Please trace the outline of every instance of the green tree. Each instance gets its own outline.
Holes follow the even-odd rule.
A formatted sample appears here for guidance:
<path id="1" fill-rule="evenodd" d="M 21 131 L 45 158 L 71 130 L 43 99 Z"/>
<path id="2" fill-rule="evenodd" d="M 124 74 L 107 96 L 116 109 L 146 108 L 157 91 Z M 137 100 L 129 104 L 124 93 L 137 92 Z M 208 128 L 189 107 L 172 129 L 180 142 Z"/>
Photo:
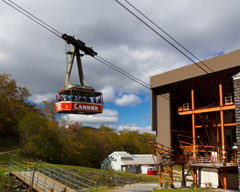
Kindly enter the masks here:
<path id="1" fill-rule="evenodd" d="M 20 122 L 19 128 L 21 141 L 21 144 L 24 145 L 28 143 L 32 137 L 38 134 L 42 127 L 47 127 L 47 120 L 38 112 L 34 112 L 28 112 L 25 116 Z"/>
<path id="2" fill-rule="evenodd" d="M 63 144 L 63 155 L 64 159 L 63 160 L 65 164 L 85 165 L 87 165 L 87 158 L 85 154 L 84 153 L 85 146 L 82 141 L 82 137 L 83 139 L 85 136 L 82 129 L 82 125 L 78 123 L 73 123 L 75 124 L 69 124 L 68 128 L 62 128 L 62 135 L 61 140 Z"/>
<path id="3" fill-rule="evenodd" d="M 20 120 L 24 117 L 26 113 L 34 109 L 34 105 L 29 104 L 27 99 L 30 95 L 30 94 L 26 88 L 17 85 L 15 80 L 11 78 L 11 75 L 3 73 L 4 74 L 0 74 L 0 137 L 0 141 L 3 141 L 3 143 L 0 142 L 0 145 L 4 143 L 5 145 L 10 140 L 9 144 L 10 143 L 18 144 L 19 140 L 19 124 Z"/>
<path id="4" fill-rule="evenodd" d="M 41 114 L 39 113 L 28 113 L 23 119 L 20 124 L 20 129 L 23 147 L 22 151 L 23 155 L 38 159 L 39 159 L 50 162 L 61 162 L 62 158 L 62 152 L 63 144 L 60 136 L 61 134 L 57 123 L 48 119 Z"/>
<path id="5" fill-rule="evenodd" d="M 148 143 L 148 141 L 154 141 L 155 139 L 155 135 L 148 133 L 141 134 L 139 131 L 135 131 L 127 130 L 128 129 L 120 131 L 120 138 L 121 144 L 124 150 L 132 154 L 140 154 L 147 153 L 145 154 L 151 153 L 150 147 Z"/>
<path id="6" fill-rule="evenodd" d="M 58 119 L 59 115 L 60 114 L 56 113 L 56 111 L 55 100 L 53 99 L 48 99 L 50 100 L 46 100 L 42 102 L 43 106 L 42 108 L 42 112 L 45 116 L 46 117 L 51 120 L 55 120 Z"/>

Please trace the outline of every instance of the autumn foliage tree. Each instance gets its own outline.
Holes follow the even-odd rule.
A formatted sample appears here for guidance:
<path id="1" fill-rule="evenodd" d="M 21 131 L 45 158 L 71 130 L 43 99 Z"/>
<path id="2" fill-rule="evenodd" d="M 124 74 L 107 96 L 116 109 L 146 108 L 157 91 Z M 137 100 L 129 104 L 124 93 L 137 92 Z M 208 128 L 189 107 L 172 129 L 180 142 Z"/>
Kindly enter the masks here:
<path id="1" fill-rule="evenodd" d="M 33 105 L 29 104 L 28 99 L 30 95 L 29 91 L 25 88 L 17 85 L 15 80 L 11 79 L 11 75 L 7 74 L 3 73 L 5 74 L 0 74 L 0 145 L 7 144 L 9 145 L 14 144 L 16 145 L 19 144 L 19 124 L 21 120 L 25 115 L 27 113 L 30 111 L 35 110 Z M 13 138 L 14 139 L 9 139 L 9 138 Z"/>
<path id="2" fill-rule="evenodd" d="M 17 85 L 16 81 L 7 74 L 0 74 L 0 146 L 8 144 L 20 145 L 22 147 L 21 154 L 32 159 L 40 159 L 48 162 L 57 163 L 86 166 L 100 168 L 100 162 L 105 159 L 108 155 L 115 151 L 125 151 L 133 154 L 150 153 L 148 141 L 155 140 L 155 135 L 148 133 L 141 133 L 138 131 L 123 130 L 119 132 L 109 127 L 102 125 L 98 129 L 90 127 L 83 127 L 81 123 L 76 123 L 60 122 L 60 117 L 56 114 L 54 100 L 49 100 L 45 101 L 38 107 L 29 103 L 28 99 L 30 95 L 27 89 Z"/>
<path id="3" fill-rule="evenodd" d="M 97 129 L 88 127 L 82 127 L 82 125 L 78 123 L 74 123 L 69 125 L 68 129 L 64 129 L 64 147 L 63 154 L 65 164 L 72 164 L 84 166 L 100 168 L 100 162 L 104 160 L 110 154 L 115 151 L 126 151 L 130 153 L 140 154 L 147 153 L 147 154 L 151 153 L 148 141 L 155 141 L 155 135 L 148 133 L 143 134 L 138 131 L 134 131 L 126 130 L 119 132 L 119 133 L 115 130 L 103 125 Z"/>

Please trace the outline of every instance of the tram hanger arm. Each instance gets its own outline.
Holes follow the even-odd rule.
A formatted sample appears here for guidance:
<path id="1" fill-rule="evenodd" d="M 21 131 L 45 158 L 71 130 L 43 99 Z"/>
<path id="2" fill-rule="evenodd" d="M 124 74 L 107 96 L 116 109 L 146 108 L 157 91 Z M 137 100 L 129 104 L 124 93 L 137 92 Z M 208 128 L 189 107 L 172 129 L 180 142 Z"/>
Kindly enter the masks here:
<path id="1" fill-rule="evenodd" d="M 89 55 L 93 57 L 97 55 L 97 53 L 91 48 L 86 46 L 84 42 L 78 39 L 74 39 L 76 38 L 74 36 L 70 36 L 66 34 L 64 34 L 62 35 L 62 39 L 64 39 L 68 44 L 72 44 L 74 46 L 78 49 L 82 51 L 87 55 Z"/>

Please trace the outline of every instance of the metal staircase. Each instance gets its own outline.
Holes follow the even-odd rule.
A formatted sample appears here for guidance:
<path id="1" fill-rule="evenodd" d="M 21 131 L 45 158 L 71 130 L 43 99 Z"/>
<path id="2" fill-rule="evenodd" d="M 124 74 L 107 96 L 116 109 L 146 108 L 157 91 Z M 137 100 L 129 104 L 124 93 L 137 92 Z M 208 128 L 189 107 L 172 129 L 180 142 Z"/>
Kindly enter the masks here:
<path id="1" fill-rule="evenodd" d="M 170 179 L 169 183 L 171 188 L 174 188 L 173 181 L 173 168 L 174 160 L 173 162 L 174 154 L 174 150 L 162 144 L 155 142 L 149 141 L 148 143 L 150 144 L 153 157 L 153 158 L 155 162 L 155 165 L 158 165 L 159 179 L 159 186 L 162 186 L 162 184 L 167 182 L 168 181 L 164 180 L 165 177 L 168 172 Z M 154 156 L 154 155 L 158 157 L 158 162 L 156 162 Z M 165 170 L 164 168 L 165 166 Z"/>

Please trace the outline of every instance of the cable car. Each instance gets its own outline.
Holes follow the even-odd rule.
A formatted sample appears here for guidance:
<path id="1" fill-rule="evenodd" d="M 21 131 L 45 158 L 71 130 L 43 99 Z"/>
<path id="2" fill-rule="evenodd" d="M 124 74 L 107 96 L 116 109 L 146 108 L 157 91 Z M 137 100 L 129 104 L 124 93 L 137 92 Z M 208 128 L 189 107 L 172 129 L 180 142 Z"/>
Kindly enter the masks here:
<path id="1" fill-rule="evenodd" d="M 101 92 L 95 92 L 94 88 L 90 87 L 86 82 L 84 78 L 81 60 L 81 57 L 85 55 L 89 55 L 93 57 L 98 54 L 92 50 L 94 49 L 84 46 L 86 44 L 79 40 L 77 40 L 73 37 L 65 34 L 62 37 L 67 43 L 73 45 L 73 51 L 67 51 L 66 54 L 72 56 L 69 63 L 67 59 L 67 68 L 64 85 L 64 89 L 57 92 L 56 97 L 56 113 L 81 114 L 89 115 L 92 114 L 98 114 L 103 112 L 103 100 Z M 78 71 L 79 78 L 81 85 L 74 85 L 70 83 L 70 77 L 73 63 L 76 56 Z M 81 54 L 80 52 L 81 51 L 85 54 Z"/>
<path id="2" fill-rule="evenodd" d="M 102 113 L 103 109 L 103 103 L 102 94 L 101 92 L 97 92 L 85 90 L 64 89 L 57 92 L 56 99 L 56 111 L 59 113 L 83 114 L 89 114 L 87 115 Z"/>

